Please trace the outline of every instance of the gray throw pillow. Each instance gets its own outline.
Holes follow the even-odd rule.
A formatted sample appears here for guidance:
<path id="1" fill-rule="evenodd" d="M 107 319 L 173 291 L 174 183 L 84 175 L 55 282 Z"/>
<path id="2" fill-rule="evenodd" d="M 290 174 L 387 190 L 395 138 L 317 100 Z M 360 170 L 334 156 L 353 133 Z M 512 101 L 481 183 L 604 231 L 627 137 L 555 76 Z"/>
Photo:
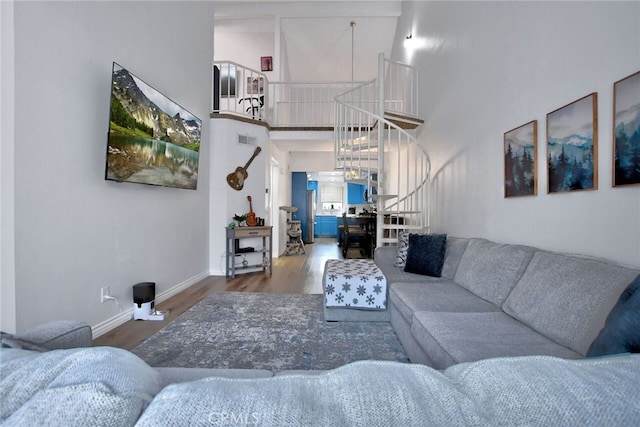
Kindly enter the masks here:
<path id="1" fill-rule="evenodd" d="M 446 234 L 410 234 L 406 264 L 404 271 L 412 273 L 437 277 L 441 277 L 442 267 L 443 267 L 446 247 Z"/>
<path id="2" fill-rule="evenodd" d="M 631 283 L 621 295 L 618 301 L 609 314 L 604 327 L 591 345 L 587 353 L 586 357 L 592 357 L 629 352 L 634 353 L 640 353 L 640 274 Z"/>
<path id="3" fill-rule="evenodd" d="M 401 232 L 399 236 L 399 240 L 398 245 L 396 258 L 394 262 L 394 266 L 400 268 L 404 268 L 406 264 L 406 260 L 407 256 L 409 241 L 409 233 L 405 232 Z"/>
<path id="4" fill-rule="evenodd" d="M 13 335 L 4 332 L 0 332 L 0 342 L 2 348 L 13 348 L 43 352 L 49 351 L 49 349 L 39 344 L 26 340 L 14 337 Z"/>

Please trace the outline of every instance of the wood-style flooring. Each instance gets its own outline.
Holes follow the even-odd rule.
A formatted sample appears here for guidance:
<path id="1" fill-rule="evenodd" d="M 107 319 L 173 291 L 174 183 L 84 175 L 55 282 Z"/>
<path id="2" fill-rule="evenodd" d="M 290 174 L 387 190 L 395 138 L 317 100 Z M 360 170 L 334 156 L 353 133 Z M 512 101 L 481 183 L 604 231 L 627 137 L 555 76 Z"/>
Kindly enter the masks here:
<path id="1" fill-rule="evenodd" d="M 213 292 L 224 291 L 322 294 L 322 278 L 325 262 L 329 259 L 337 259 L 342 257 L 340 249 L 337 244 L 335 239 L 316 239 L 315 243 L 305 245 L 307 254 L 283 256 L 273 259 L 273 273 L 261 272 L 239 274 L 233 279 L 222 276 L 211 276 L 157 305 L 157 310 L 169 310 L 168 314 L 163 321 L 138 321 L 130 320 L 116 328 L 94 340 L 94 345 L 102 345 L 122 348 L 130 350 L 158 331 L 194 305 Z"/>

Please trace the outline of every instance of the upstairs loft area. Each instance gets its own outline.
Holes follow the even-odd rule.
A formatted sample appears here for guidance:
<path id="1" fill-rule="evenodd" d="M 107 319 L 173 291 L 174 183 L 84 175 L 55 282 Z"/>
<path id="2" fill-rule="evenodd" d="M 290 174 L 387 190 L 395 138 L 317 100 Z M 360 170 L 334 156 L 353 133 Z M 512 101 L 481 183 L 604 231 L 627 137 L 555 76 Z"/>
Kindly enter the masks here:
<path id="1" fill-rule="evenodd" d="M 319 82 L 270 82 L 266 74 L 231 61 L 215 61 L 212 69 L 213 85 L 211 118 L 228 118 L 264 126 L 270 130 L 281 131 L 333 131 L 336 122 L 335 97 L 341 96 L 364 111 L 374 113 L 379 109 L 379 89 L 375 81 Z M 405 129 L 413 129 L 422 124 L 423 120 L 418 116 L 417 101 L 417 73 L 413 76 L 398 70 L 394 63 L 386 60 L 384 91 L 384 112 L 386 118 Z"/>

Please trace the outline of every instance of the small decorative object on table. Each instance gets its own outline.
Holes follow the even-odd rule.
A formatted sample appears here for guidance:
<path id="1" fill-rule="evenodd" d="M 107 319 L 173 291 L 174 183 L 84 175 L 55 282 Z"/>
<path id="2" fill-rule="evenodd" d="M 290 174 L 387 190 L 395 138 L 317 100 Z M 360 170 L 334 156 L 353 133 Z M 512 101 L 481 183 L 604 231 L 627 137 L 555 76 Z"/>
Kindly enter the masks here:
<path id="1" fill-rule="evenodd" d="M 251 196 L 247 196 L 247 200 L 249 201 L 250 209 L 249 214 L 248 212 L 246 222 L 248 226 L 254 226 L 258 225 L 256 215 L 253 211 L 252 208 L 252 200 Z"/>

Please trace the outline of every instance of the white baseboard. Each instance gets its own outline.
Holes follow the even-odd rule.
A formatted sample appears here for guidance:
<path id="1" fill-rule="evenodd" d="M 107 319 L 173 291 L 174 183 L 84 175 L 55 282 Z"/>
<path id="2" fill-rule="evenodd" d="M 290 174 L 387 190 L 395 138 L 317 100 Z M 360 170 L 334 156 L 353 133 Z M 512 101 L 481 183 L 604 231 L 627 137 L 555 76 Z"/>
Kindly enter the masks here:
<path id="1" fill-rule="evenodd" d="M 92 334 L 94 339 L 101 336 L 132 319 L 133 311 L 132 303 L 130 307 L 122 312 L 96 325 L 92 326 Z M 157 295 L 154 303 L 158 304 L 166 300 L 193 285 L 203 280 L 211 274 L 207 271 L 205 271 Z"/>

